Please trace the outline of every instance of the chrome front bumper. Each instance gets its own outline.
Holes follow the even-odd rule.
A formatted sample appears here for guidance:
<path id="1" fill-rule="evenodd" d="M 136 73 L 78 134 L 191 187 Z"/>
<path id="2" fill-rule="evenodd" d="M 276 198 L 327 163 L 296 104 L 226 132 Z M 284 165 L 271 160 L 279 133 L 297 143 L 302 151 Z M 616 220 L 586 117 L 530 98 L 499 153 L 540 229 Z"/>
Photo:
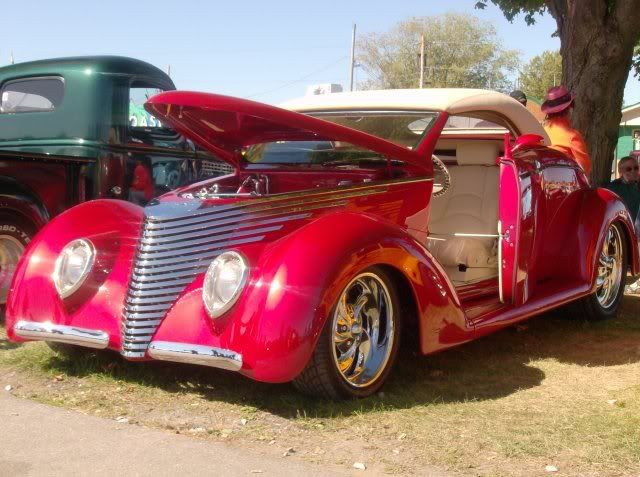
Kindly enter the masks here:
<path id="1" fill-rule="evenodd" d="M 108 334 L 102 331 L 47 323 L 35 322 L 20 320 L 14 325 L 14 333 L 19 337 L 30 340 L 38 340 L 51 341 L 92 348 L 99 349 L 103 349 L 107 348 L 109 342 L 109 338 Z"/>
<path id="2" fill-rule="evenodd" d="M 151 358 L 159 360 L 186 363 L 209 366 L 234 371 L 239 371 L 242 366 L 242 356 L 232 351 L 218 348 L 184 343 L 161 341 L 152 341 L 149 346 L 148 353 Z"/>
<path id="3" fill-rule="evenodd" d="M 148 355 L 152 358 L 158 360 L 177 362 L 208 366 L 235 371 L 239 371 L 242 367 L 242 356 L 235 352 L 224 349 L 193 344 L 162 341 L 154 341 L 149 344 Z M 109 343 L 109 337 L 107 333 L 102 331 L 54 324 L 19 320 L 13 328 L 16 336 L 29 340 L 36 340 L 51 341 L 92 348 L 99 349 L 106 349 Z"/>

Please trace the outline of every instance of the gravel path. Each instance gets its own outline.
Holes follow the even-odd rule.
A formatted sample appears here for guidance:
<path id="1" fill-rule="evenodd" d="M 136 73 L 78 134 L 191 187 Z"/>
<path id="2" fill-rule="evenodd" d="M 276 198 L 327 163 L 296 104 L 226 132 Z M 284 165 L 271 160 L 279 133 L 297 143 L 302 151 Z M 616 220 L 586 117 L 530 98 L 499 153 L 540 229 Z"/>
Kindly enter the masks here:
<path id="1" fill-rule="evenodd" d="M 0 389 L 0 475 L 13 476 L 47 476 L 78 475 L 111 476 L 120 474 L 134 476 L 193 475 L 242 476 L 300 476 L 311 477 L 349 475 L 338 473 L 288 458 L 280 459 L 253 454 L 230 446 L 103 419 L 15 398 L 6 391 Z M 367 472 L 357 472 L 361 475 L 372 475 Z"/>

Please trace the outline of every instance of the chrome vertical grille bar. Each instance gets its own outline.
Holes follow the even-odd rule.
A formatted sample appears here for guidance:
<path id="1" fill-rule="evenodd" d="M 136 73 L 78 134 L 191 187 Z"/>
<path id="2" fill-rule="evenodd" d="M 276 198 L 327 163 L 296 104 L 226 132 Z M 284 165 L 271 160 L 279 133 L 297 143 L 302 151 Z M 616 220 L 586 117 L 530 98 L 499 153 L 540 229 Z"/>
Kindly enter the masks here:
<path id="1" fill-rule="evenodd" d="M 190 208 L 175 211 L 173 204 L 160 205 L 147 207 L 142 230 L 142 237 L 138 244 L 123 312 L 122 329 L 122 355 L 128 358 L 143 358 L 146 354 L 148 346 L 159 325 L 174 302 L 197 275 L 204 273 L 213 259 L 225 250 L 244 244 L 262 241 L 271 233 L 281 230 L 285 223 L 308 218 L 312 214 L 303 207 L 283 208 L 280 214 L 265 213 L 261 216 L 251 212 L 251 221 L 244 220 L 246 214 L 240 213 L 231 221 L 214 207 L 210 207 L 208 216 L 200 212 L 198 218 L 210 220 L 187 227 L 181 226 L 172 228 L 172 223 L 181 223 L 192 215 Z M 316 209 L 318 205 L 307 207 Z"/>

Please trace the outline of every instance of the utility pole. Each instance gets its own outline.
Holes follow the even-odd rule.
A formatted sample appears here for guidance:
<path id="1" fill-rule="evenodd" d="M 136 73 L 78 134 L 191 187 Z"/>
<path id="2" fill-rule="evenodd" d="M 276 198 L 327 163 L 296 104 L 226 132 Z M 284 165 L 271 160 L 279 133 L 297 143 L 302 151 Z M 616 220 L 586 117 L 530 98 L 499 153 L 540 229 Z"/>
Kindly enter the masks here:
<path id="1" fill-rule="evenodd" d="M 350 82 L 349 91 L 353 91 L 353 80 L 354 76 L 355 58 L 355 51 L 356 29 L 356 24 L 353 22 L 352 35 L 351 53 L 350 58 Z"/>
<path id="2" fill-rule="evenodd" d="M 425 39 L 424 34 L 421 34 L 421 40 L 420 61 L 420 71 L 419 88 L 422 89 L 424 84 L 424 80 L 425 46 Z"/>
<path id="3" fill-rule="evenodd" d="M 168 67 L 167 74 L 170 78 L 171 74 L 171 65 L 169 64 Z"/>

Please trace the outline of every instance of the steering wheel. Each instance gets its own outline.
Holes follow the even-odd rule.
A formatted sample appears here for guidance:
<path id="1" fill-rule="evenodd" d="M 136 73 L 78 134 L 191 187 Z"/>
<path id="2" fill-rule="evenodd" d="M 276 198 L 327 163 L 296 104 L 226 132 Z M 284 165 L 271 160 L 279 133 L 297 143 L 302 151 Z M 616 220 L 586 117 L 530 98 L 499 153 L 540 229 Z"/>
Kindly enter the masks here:
<path id="1" fill-rule="evenodd" d="M 433 197 L 439 197 L 443 195 L 447 192 L 451 185 L 451 177 L 449 171 L 442 160 L 437 157 L 436 155 L 432 155 L 432 158 L 434 169 Z"/>

